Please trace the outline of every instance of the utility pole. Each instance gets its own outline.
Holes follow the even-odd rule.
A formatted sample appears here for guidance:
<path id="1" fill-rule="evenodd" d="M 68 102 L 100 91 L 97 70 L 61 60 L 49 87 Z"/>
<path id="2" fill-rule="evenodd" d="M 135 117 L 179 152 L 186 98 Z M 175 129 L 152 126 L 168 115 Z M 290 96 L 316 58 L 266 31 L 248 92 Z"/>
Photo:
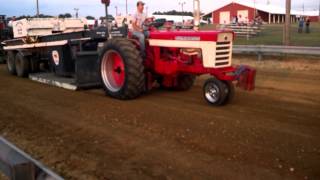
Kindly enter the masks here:
<path id="1" fill-rule="evenodd" d="M 254 17 L 255 19 L 257 14 L 256 5 L 256 0 L 254 0 Z"/>
<path id="2" fill-rule="evenodd" d="M 286 0 L 286 10 L 285 25 L 284 30 L 283 43 L 284 45 L 289 46 L 290 44 L 290 31 L 291 19 L 290 21 L 291 17 L 291 0 Z"/>
<path id="3" fill-rule="evenodd" d="M 79 14 L 78 15 L 79 8 L 74 8 L 74 9 L 76 13 L 75 14 L 76 18 L 78 18 Z"/>
<path id="4" fill-rule="evenodd" d="M 181 5 L 182 15 L 182 21 L 184 21 L 184 14 L 183 16 L 184 8 L 184 4 L 185 6 L 186 2 L 179 2 L 179 5 Z"/>
<path id="5" fill-rule="evenodd" d="M 37 14 L 36 14 L 39 19 L 40 12 L 39 9 L 39 0 L 36 0 Z"/>
<path id="6" fill-rule="evenodd" d="M 319 1 L 319 10 L 318 8 L 319 14 L 318 20 L 320 23 L 320 0 Z"/>
<path id="7" fill-rule="evenodd" d="M 148 6 L 146 6 L 146 14 L 148 18 Z"/>
<path id="8" fill-rule="evenodd" d="M 128 16 L 128 0 L 126 0 L 126 16 Z"/>
<path id="9" fill-rule="evenodd" d="M 182 12 L 184 12 L 184 4 L 185 6 L 186 2 L 179 2 L 180 7 L 181 5 Z"/>
<path id="10" fill-rule="evenodd" d="M 114 15 L 118 16 L 118 8 L 119 7 L 115 6 L 116 14 Z"/>

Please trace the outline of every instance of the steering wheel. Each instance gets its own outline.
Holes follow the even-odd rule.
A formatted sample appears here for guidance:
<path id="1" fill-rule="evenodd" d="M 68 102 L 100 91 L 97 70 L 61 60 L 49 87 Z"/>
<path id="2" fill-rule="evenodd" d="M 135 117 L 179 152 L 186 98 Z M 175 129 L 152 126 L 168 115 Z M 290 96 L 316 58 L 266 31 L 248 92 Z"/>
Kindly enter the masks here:
<path id="1" fill-rule="evenodd" d="M 150 30 L 155 28 L 156 21 L 155 23 L 154 18 L 155 17 L 149 17 L 151 18 L 147 18 L 143 24 L 143 29 L 146 30 Z"/>

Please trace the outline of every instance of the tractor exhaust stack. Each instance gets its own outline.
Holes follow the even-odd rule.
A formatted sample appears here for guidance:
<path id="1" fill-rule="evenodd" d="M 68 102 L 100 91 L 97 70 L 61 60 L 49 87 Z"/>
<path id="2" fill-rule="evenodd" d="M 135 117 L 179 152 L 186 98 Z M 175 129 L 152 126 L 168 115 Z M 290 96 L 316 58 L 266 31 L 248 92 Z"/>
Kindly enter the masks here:
<path id="1" fill-rule="evenodd" d="M 194 5 L 193 3 L 194 9 L 194 30 L 199 30 L 200 22 L 200 0 L 194 0 Z"/>

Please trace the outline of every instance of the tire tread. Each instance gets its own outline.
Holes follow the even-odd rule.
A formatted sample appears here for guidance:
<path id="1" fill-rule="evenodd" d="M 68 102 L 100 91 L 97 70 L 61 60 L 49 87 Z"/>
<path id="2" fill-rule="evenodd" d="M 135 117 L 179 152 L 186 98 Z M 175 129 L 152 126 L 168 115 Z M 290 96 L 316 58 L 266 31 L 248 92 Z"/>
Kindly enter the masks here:
<path id="1" fill-rule="evenodd" d="M 109 95 L 115 98 L 125 100 L 129 99 L 133 99 L 141 95 L 144 90 L 145 86 L 145 80 L 143 60 L 139 54 L 139 52 L 136 48 L 130 41 L 125 39 L 118 38 L 116 39 L 111 39 L 106 42 L 104 47 L 100 56 L 101 63 L 102 63 L 102 59 L 105 53 L 109 50 L 114 50 L 118 52 L 122 57 L 125 64 L 126 74 L 126 78 L 124 86 L 117 92 L 113 92 L 109 91 L 105 84 L 102 82 L 105 92 Z M 102 80 L 102 76 L 101 79 Z"/>

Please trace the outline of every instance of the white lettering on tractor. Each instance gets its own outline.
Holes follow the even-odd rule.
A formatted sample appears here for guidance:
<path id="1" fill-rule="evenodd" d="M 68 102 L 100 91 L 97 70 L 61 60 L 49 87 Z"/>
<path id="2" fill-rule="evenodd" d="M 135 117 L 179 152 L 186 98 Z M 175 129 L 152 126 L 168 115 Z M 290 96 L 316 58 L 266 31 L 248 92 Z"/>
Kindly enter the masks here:
<path id="1" fill-rule="evenodd" d="M 175 40 L 190 41 L 200 41 L 200 37 L 185 36 L 177 36 L 176 35 Z"/>

